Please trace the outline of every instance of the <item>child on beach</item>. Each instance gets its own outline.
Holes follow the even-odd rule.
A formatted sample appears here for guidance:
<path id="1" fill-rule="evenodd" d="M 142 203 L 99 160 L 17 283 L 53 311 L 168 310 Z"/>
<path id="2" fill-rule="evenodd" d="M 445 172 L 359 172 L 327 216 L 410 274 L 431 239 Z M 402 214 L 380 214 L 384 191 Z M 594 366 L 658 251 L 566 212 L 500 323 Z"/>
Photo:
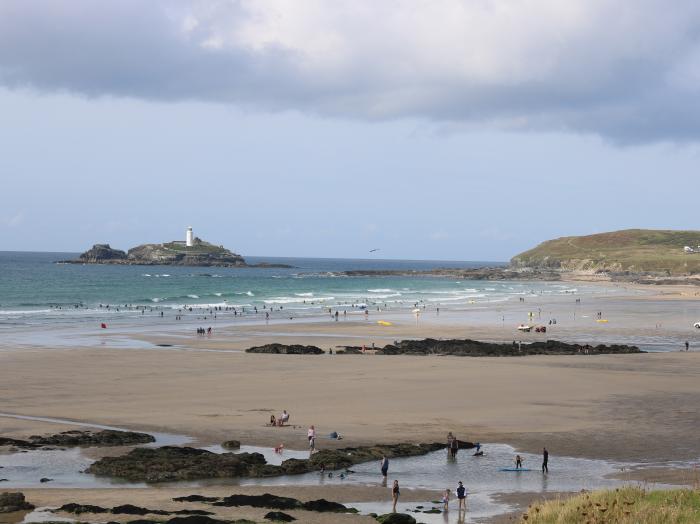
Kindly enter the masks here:
<path id="1" fill-rule="evenodd" d="M 448 511 L 448 510 L 450 491 L 449 489 L 445 489 L 442 499 L 443 505 L 443 511 Z"/>

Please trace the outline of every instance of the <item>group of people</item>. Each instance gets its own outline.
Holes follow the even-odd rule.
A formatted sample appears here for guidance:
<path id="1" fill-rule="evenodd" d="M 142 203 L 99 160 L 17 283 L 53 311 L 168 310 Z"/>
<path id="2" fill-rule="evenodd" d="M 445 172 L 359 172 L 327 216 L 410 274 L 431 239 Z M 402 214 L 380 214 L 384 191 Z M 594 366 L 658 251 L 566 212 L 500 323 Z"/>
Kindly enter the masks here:
<path id="1" fill-rule="evenodd" d="M 197 335 L 211 335 L 212 333 L 212 328 L 210 327 L 206 328 L 198 327 L 196 331 Z"/>
<path id="2" fill-rule="evenodd" d="M 275 426 L 280 427 L 286 425 L 289 421 L 290 415 L 287 410 L 283 410 L 282 414 L 277 417 L 273 414 L 270 415 L 270 419 L 269 424 L 271 426 Z"/>

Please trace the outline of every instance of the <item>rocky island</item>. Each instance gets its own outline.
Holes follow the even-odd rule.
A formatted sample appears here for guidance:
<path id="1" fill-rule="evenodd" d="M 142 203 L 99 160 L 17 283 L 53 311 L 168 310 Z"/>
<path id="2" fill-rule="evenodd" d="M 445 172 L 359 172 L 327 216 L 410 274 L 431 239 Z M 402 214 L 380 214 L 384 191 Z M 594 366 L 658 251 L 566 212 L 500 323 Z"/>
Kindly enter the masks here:
<path id="1" fill-rule="evenodd" d="M 231 251 L 220 245 L 212 244 L 192 235 L 192 229 L 188 228 L 185 241 L 174 241 L 158 244 L 143 244 L 125 251 L 113 248 L 108 244 L 96 244 L 90 249 L 81 254 L 77 259 L 60 261 L 59 263 L 82 264 L 161 265 L 216 267 L 239 267 L 290 268 L 290 265 L 262 263 L 255 265 L 249 265 L 242 256 Z"/>

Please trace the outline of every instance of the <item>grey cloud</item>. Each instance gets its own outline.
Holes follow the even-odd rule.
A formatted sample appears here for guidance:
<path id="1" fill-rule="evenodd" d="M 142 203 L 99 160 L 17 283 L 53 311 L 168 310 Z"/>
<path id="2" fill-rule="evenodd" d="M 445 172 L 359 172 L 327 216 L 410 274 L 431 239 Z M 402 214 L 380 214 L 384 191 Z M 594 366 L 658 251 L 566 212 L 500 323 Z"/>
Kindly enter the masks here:
<path id="1" fill-rule="evenodd" d="M 665 1 L 641 0 L 628 9 L 608 6 L 608 2 L 582 2 L 605 6 L 577 15 L 556 16 L 546 28 L 553 36 L 539 37 L 539 17 L 523 19 L 513 42 L 496 19 L 493 28 L 504 32 L 474 51 L 476 39 L 460 48 L 451 44 L 477 28 L 457 28 L 447 44 L 434 44 L 434 34 L 444 30 L 439 25 L 402 28 L 401 20 L 384 24 L 371 19 L 373 6 L 346 22 L 332 16 L 333 2 L 308 3 L 315 21 L 269 36 L 270 26 L 257 23 L 267 2 L 225 1 L 200 2 L 179 0 L 167 2 L 126 0 L 98 2 L 83 0 L 44 2 L 6 0 L 0 4 L 0 85 L 11 88 L 30 88 L 45 92 L 68 92 L 90 97 L 110 96 L 162 101 L 194 100 L 245 105 L 264 110 L 298 110 L 326 116 L 362 119 L 414 118 L 511 129 L 594 133 L 619 143 L 659 141 L 697 141 L 700 136 L 700 32 L 700 7 L 696 2 L 674 1 L 672 13 Z M 307 46 L 303 31 L 311 37 L 328 29 L 329 49 Z M 436 65 L 421 55 L 428 51 L 448 65 Z M 462 6 L 455 0 L 443 0 L 445 10 Z M 566 22 L 574 25 L 569 38 L 566 28 L 548 27 Z M 385 8 L 376 18 L 391 18 L 394 13 Z M 393 4 L 396 9 L 412 5 L 409 0 Z M 466 22 L 483 12 L 464 14 Z M 518 45 L 536 42 L 521 53 Z M 330 29 L 316 24 L 329 19 Z"/>

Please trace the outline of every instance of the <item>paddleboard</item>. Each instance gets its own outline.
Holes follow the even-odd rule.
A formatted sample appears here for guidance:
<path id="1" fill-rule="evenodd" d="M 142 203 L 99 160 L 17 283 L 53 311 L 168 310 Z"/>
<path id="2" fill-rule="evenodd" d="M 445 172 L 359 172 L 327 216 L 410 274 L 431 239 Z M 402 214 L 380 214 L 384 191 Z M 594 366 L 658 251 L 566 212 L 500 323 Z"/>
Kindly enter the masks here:
<path id="1" fill-rule="evenodd" d="M 500 471 L 505 472 L 524 472 L 533 471 L 532 469 L 522 468 L 501 468 Z"/>

